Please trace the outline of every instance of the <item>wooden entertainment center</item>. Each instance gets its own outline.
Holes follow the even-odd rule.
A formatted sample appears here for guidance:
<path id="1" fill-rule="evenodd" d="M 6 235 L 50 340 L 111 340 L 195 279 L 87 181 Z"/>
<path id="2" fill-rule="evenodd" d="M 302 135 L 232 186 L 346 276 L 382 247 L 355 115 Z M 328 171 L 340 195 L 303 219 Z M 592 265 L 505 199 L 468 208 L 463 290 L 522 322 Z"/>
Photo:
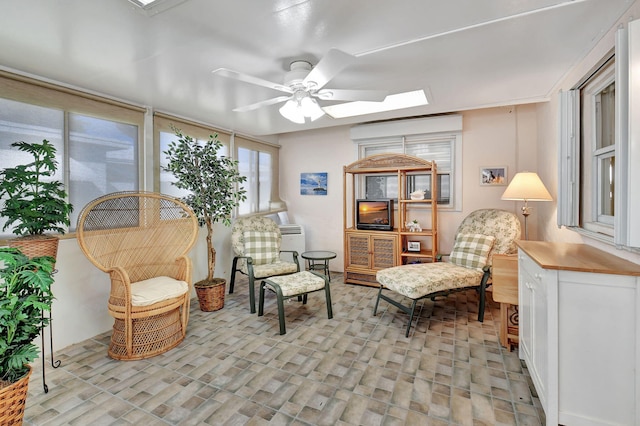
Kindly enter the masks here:
<path id="1" fill-rule="evenodd" d="M 438 252 L 437 213 L 437 168 L 435 163 L 405 154 L 378 154 L 359 160 L 344 167 L 343 186 L 343 209 L 345 266 L 344 277 L 345 283 L 378 286 L 375 275 L 378 270 L 408 263 L 435 262 Z M 365 198 L 364 179 L 369 176 L 397 177 L 397 214 L 393 212 L 395 216 L 393 229 L 387 231 L 364 229 L 358 229 L 356 222 L 356 199 Z M 425 188 L 416 188 L 416 177 L 428 177 L 429 185 Z M 417 220 L 422 230 L 412 231 L 405 225 L 412 220 Z M 415 195 L 420 190 L 425 190 L 424 196 Z M 396 199 L 396 194 L 386 194 L 390 198 Z"/>

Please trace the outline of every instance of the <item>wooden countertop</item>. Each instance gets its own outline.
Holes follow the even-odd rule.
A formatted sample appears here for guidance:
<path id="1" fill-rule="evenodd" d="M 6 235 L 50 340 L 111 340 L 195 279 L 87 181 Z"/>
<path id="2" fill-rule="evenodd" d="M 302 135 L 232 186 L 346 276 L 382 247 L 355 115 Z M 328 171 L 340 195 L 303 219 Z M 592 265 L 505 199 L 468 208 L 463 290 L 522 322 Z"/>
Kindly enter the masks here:
<path id="1" fill-rule="evenodd" d="M 538 264 L 545 269 L 621 275 L 640 276 L 640 265 L 608 253 L 586 244 L 562 243 L 539 241 L 518 241 L 517 245 Z"/>

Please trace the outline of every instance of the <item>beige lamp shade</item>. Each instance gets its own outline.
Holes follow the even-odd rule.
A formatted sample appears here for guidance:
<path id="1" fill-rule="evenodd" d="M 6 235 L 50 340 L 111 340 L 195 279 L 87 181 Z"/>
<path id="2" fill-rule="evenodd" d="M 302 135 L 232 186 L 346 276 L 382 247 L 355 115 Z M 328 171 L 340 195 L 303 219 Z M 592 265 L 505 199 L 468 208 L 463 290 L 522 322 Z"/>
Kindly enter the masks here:
<path id="1" fill-rule="evenodd" d="M 502 196 L 502 200 L 514 200 L 537 201 L 552 201 L 552 197 L 537 174 L 533 172 L 520 172 L 515 175 Z"/>

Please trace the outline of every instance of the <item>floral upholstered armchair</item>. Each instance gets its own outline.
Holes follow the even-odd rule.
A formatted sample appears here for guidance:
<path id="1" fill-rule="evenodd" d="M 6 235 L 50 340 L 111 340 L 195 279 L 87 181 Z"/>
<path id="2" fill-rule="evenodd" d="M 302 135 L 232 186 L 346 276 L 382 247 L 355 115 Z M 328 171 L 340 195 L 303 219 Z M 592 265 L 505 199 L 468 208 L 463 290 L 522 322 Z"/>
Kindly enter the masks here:
<path id="1" fill-rule="evenodd" d="M 516 241 L 520 238 L 521 230 L 519 220 L 514 213 L 496 209 L 480 209 L 469 214 L 458 227 L 454 246 L 446 262 L 427 263 L 402 265 L 378 271 L 377 277 L 380 287 L 373 312 L 375 316 L 381 298 L 409 314 L 406 336 L 408 337 L 417 301 L 424 298 L 445 295 L 455 291 L 477 288 L 479 292 L 479 302 L 478 321 L 482 322 L 484 318 L 485 302 L 485 291 L 491 277 L 492 258 L 494 254 L 511 254 L 517 251 Z M 382 290 L 388 290 L 413 300 L 412 306 L 408 307 L 384 294 Z"/>
<path id="2" fill-rule="evenodd" d="M 298 253 L 294 251 L 287 251 L 293 254 L 293 262 L 284 261 L 280 259 L 282 237 L 278 225 L 271 219 L 261 216 L 253 216 L 237 219 L 233 224 L 231 232 L 232 245 L 235 255 L 232 266 L 231 278 L 229 288 L 229 294 L 233 294 L 235 281 L 236 271 L 248 275 L 249 285 L 250 312 L 255 314 L 255 281 L 275 276 L 291 274 L 300 271 L 298 260 Z"/>

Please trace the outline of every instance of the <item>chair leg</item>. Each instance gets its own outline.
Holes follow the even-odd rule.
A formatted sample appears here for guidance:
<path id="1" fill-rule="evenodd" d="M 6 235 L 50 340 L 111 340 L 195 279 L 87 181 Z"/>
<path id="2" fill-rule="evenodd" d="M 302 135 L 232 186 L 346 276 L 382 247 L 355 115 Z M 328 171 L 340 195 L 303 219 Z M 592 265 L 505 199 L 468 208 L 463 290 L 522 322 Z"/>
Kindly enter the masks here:
<path id="1" fill-rule="evenodd" d="M 406 332 L 405 337 L 409 337 L 409 334 L 412 321 L 415 312 L 416 304 L 417 306 L 417 301 L 418 300 L 414 299 L 412 304 L 411 311 L 409 315 L 409 319 Z"/>
<path id="2" fill-rule="evenodd" d="M 262 281 L 260 285 L 259 296 L 258 312 L 258 316 L 263 316 L 264 310 L 264 306 L 265 286 L 265 281 Z"/>
<path id="3" fill-rule="evenodd" d="M 250 313 L 253 313 L 252 314 L 256 312 L 255 301 L 255 280 L 252 274 L 249 278 L 249 293 Z"/>
<path id="4" fill-rule="evenodd" d="M 278 315 L 279 322 L 280 336 L 286 334 L 284 307 L 282 291 L 279 286 L 276 285 L 275 287 L 277 299 Z"/>
<path id="5" fill-rule="evenodd" d="M 378 294 L 374 307 L 373 312 L 373 316 L 376 316 L 379 303 L 383 287 L 381 284 L 379 290 Z"/>
<path id="6" fill-rule="evenodd" d="M 326 301 L 327 309 L 328 319 L 332 319 L 333 317 L 332 306 L 329 280 L 325 278 L 325 289 Z"/>
<path id="7" fill-rule="evenodd" d="M 235 278 L 237 267 L 238 258 L 234 257 L 232 264 L 232 269 L 230 281 L 229 290 L 229 294 L 232 294 L 234 290 Z"/>
<path id="8" fill-rule="evenodd" d="M 480 285 L 479 304 L 478 321 L 483 322 L 485 310 L 486 298 L 486 285 L 489 277 L 489 273 L 485 272 Z"/>

